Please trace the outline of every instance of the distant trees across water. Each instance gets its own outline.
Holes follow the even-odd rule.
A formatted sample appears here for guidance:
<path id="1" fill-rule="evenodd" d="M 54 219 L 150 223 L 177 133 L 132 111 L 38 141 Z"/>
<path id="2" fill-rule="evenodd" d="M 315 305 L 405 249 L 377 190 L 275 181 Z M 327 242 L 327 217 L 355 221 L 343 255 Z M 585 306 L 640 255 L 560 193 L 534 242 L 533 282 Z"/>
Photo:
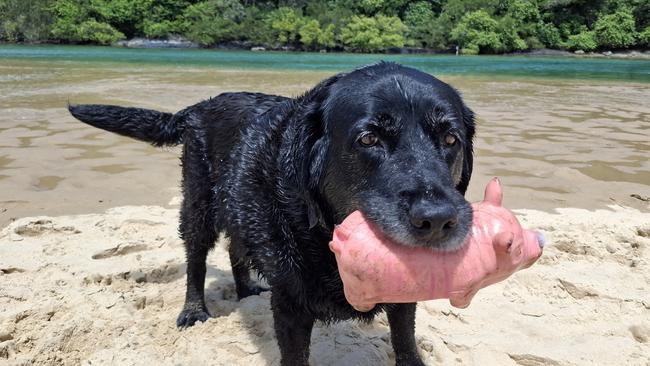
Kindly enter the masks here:
<path id="1" fill-rule="evenodd" d="M 407 47 L 443 50 L 459 48 L 465 54 L 501 53 L 545 48 L 590 51 L 650 47 L 650 0 L 437 0 L 417 1 L 395 0 L 333 0 L 325 1 L 303 0 L 269 1 L 239 0 L 0 0 L 0 42 L 48 42 L 97 44 L 108 45 L 122 39 L 137 37 L 160 39 L 180 36 L 206 47 L 227 43 L 249 46 L 311 50 L 331 49 L 368 52 L 380 52 L 388 49 Z"/>

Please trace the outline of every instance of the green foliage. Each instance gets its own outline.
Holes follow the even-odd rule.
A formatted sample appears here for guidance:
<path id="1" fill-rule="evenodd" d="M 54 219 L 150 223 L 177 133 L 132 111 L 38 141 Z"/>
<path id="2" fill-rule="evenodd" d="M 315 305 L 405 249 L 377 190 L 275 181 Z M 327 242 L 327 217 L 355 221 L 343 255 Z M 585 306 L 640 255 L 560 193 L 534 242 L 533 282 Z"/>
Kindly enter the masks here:
<path id="1" fill-rule="evenodd" d="M 137 33 L 142 31 L 142 23 L 147 12 L 146 12 L 151 6 L 153 0 L 90 0 L 90 8 L 96 17 L 118 29 L 128 37 L 132 37 Z"/>
<path id="2" fill-rule="evenodd" d="M 273 33 L 276 41 L 282 44 L 295 44 L 297 41 L 299 36 L 299 32 L 305 21 L 302 15 L 295 9 L 287 7 L 281 7 L 268 14 L 267 23 Z"/>
<path id="3" fill-rule="evenodd" d="M 142 25 L 142 32 L 145 37 L 152 38 L 167 38 L 172 35 L 178 35 L 183 33 L 185 24 L 183 20 L 183 15 L 185 10 L 192 2 L 184 0 L 149 0 L 150 5 Z"/>
<path id="4" fill-rule="evenodd" d="M 92 18 L 81 23 L 77 28 L 76 35 L 78 41 L 96 43 L 102 45 L 109 45 L 125 37 L 124 34 L 118 31 L 109 24 L 99 22 Z"/>
<path id="5" fill-rule="evenodd" d="M 88 4 L 83 4 L 79 1 L 73 0 L 56 0 L 52 7 L 55 20 L 51 30 L 51 34 L 55 39 L 71 41 L 75 42 L 80 40 L 78 29 L 80 24 L 90 17 Z"/>
<path id="6" fill-rule="evenodd" d="M 47 39 L 49 35 L 49 29 L 51 26 L 52 18 L 48 8 L 51 4 L 52 0 L 0 0 L 0 40 L 15 42 L 32 42 Z"/>
<path id="7" fill-rule="evenodd" d="M 544 47 L 574 50 L 596 50 L 650 47 L 650 1 L 644 0 L 329 0 L 71 0 L 0 0 L 0 41 L 21 42 L 56 41 L 108 44 L 125 37 L 167 38 L 172 35 L 185 37 L 207 47 L 222 42 L 238 41 L 269 47 L 291 46 L 307 50 L 330 49 L 344 49 L 375 52 L 395 47 L 410 46 L 445 50 L 459 45 L 467 53 L 496 53 L 535 49 Z"/>
<path id="8" fill-rule="evenodd" d="M 475 54 L 481 52 L 499 52 L 502 48 L 502 43 L 498 32 L 498 22 L 494 19 L 484 10 L 478 10 L 469 13 L 462 17 L 459 23 L 453 29 L 451 33 L 451 39 L 458 43 L 463 52 L 469 54 Z"/>
<path id="9" fill-rule="evenodd" d="M 155 22 L 145 19 L 143 23 L 143 33 L 146 37 L 154 39 L 165 39 L 171 35 L 178 34 L 182 28 L 184 24 L 180 21 L 163 20 L 159 22 Z"/>
<path id="10" fill-rule="evenodd" d="M 341 41 L 347 47 L 354 50 L 358 50 L 366 52 L 373 52 L 393 47 L 403 47 L 405 42 L 404 34 L 406 30 L 406 26 L 401 21 L 398 17 L 390 16 L 386 16 L 379 14 L 374 17 L 358 16 L 353 16 L 345 26 L 341 30 Z"/>
<path id="11" fill-rule="evenodd" d="M 401 14 L 408 4 L 410 2 L 407 0 L 361 0 L 356 2 L 356 8 L 360 10 L 360 12 L 366 15 L 372 16 L 378 14 L 385 14 L 393 16 L 397 16 Z"/>
<path id="12" fill-rule="evenodd" d="M 404 22 L 408 29 L 408 38 L 412 40 L 413 45 L 420 47 L 426 47 L 431 44 L 432 32 L 435 28 L 433 26 L 436 20 L 436 16 L 430 3 L 426 1 L 420 1 L 410 4 L 404 14 Z"/>
<path id="13" fill-rule="evenodd" d="M 242 5 L 236 0 L 210 0 L 201 2 L 188 6 L 183 13 L 183 22 L 181 27 L 184 31 L 184 35 L 189 39 L 202 45 L 207 46 L 212 45 L 218 42 L 230 40 L 234 38 L 234 32 L 237 28 L 237 22 L 243 17 L 244 9 Z"/>
<path id="14" fill-rule="evenodd" d="M 569 36 L 566 44 L 568 49 L 573 50 L 591 51 L 597 48 L 598 44 L 595 35 L 593 31 L 587 31 L 585 30 L 578 34 Z"/>
<path id="15" fill-rule="evenodd" d="M 595 37 L 598 43 L 601 47 L 612 48 L 626 48 L 634 44 L 636 40 L 635 21 L 630 9 L 621 9 L 612 14 L 601 16 L 596 22 L 594 26 Z"/>
<path id="16" fill-rule="evenodd" d="M 535 24 L 540 18 L 540 14 L 537 5 L 534 1 L 528 0 L 515 0 L 510 3 L 507 9 L 506 16 L 511 18 L 520 26 L 524 26 L 528 24 Z"/>
<path id="17" fill-rule="evenodd" d="M 274 42 L 272 33 L 267 23 L 266 19 L 267 13 L 258 7 L 252 6 L 245 8 L 244 16 L 238 27 L 235 31 L 237 34 L 236 40 L 247 40 L 257 44 L 269 44 Z"/>
<path id="18" fill-rule="evenodd" d="M 646 47 L 650 47 L 650 26 L 649 26 L 645 28 L 644 31 L 639 34 L 639 39 L 640 43 Z"/>
<path id="19" fill-rule="evenodd" d="M 301 44 L 305 46 L 308 49 L 313 50 L 319 48 L 330 48 L 335 46 L 334 30 L 334 26 L 331 24 L 324 29 L 322 29 L 318 20 L 312 19 L 304 23 L 299 30 L 300 40 Z"/>
<path id="20" fill-rule="evenodd" d="M 558 28 L 552 23 L 538 22 L 536 25 L 536 33 L 538 38 L 542 45 L 549 48 L 560 48 L 562 44 L 562 40 L 560 32 Z"/>
<path id="21" fill-rule="evenodd" d="M 504 15 L 499 22 L 499 26 L 504 50 L 513 50 L 518 51 L 544 47 L 544 43 L 539 39 L 543 36 L 555 36 L 552 34 L 540 34 L 540 26 L 541 16 L 537 4 L 530 0 L 514 0 L 509 5 Z M 552 28 L 544 29 L 552 31 Z"/>

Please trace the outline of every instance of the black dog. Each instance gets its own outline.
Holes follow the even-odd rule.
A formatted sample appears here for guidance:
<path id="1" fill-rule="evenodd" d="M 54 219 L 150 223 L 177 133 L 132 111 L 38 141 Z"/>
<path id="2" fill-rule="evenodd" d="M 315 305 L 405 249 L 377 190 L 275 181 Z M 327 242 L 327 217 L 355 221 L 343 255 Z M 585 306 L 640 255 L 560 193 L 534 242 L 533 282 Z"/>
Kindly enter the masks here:
<path id="1" fill-rule="evenodd" d="M 178 327 L 186 327 L 210 317 L 204 302 L 205 260 L 219 233 L 224 231 L 230 238 L 229 254 L 238 297 L 242 298 L 262 291 L 250 281 L 250 266 L 266 279 L 272 290 L 271 302 L 275 327 L 283 365 L 304 365 L 308 363 L 310 336 L 315 319 L 327 322 L 353 318 L 369 321 L 379 312 L 387 312 L 397 365 L 421 365 L 414 336 L 415 304 L 381 304 L 365 314 L 354 310 L 346 301 L 334 256 L 328 246 L 334 226 L 355 210 L 360 210 L 390 237 L 406 245 L 451 249 L 461 245 L 471 225 L 471 208 L 463 197 L 471 176 L 474 117 L 453 88 L 428 74 L 392 63 L 380 63 L 331 77 L 296 99 L 255 93 L 227 93 L 189 107 L 175 114 L 142 109 L 94 105 L 69 106 L 72 115 L 85 123 L 160 146 L 184 144 L 182 161 L 184 198 L 181 211 L 180 233 L 185 242 L 188 265 L 186 303 L 177 320 Z"/>

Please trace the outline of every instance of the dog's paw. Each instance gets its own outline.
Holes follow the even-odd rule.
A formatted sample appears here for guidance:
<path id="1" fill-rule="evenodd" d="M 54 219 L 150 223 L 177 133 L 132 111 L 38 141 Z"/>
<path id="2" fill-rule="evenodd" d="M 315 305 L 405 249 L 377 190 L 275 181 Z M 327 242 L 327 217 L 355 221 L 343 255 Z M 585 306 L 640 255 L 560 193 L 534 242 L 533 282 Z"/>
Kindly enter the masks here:
<path id="1" fill-rule="evenodd" d="M 183 309 L 179 315 L 176 321 L 177 328 L 184 329 L 193 326 L 197 321 L 204 322 L 212 316 L 204 309 Z"/>
<path id="2" fill-rule="evenodd" d="M 238 300 L 240 300 L 246 297 L 253 295 L 258 295 L 262 292 L 269 291 L 271 290 L 268 288 L 255 283 L 249 283 L 248 285 L 238 289 L 237 294 Z"/>
<path id="3" fill-rule="evenodd" d="M 407 355 L 409 356 L 401 357 L 397 357 L 396 362 L 396 366 L 426 366 L 425 364 L 418 355 Z"/>

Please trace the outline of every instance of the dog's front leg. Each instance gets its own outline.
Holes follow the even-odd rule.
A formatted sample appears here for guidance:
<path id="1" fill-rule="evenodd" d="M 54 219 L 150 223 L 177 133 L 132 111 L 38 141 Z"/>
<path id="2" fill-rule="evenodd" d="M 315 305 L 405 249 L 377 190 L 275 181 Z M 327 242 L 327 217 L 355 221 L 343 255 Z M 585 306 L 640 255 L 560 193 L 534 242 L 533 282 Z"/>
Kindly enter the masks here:
<path id="1" fill-rule="evenodd" d="M 309 350 L 311 334 L 314 322 L 314 318 L 297 307 L 291 306 L 291 299 L 283 294 L 283 292 L 272 288 L 271 303 L 273 314 L 275 331 L 281 355 L 281 366 L 308 366 Z"/>
<path id="2" fill-rule="evenodd" d="M 396 363 L 397 366 L 425 366 L 418 353 L 415 338 L 415 319 L 416 303 L 406 303 L 404 304 L 392 304 L 387 310 L 387 315 L 390 328 L 392 345 L 395 353 Z"/>

